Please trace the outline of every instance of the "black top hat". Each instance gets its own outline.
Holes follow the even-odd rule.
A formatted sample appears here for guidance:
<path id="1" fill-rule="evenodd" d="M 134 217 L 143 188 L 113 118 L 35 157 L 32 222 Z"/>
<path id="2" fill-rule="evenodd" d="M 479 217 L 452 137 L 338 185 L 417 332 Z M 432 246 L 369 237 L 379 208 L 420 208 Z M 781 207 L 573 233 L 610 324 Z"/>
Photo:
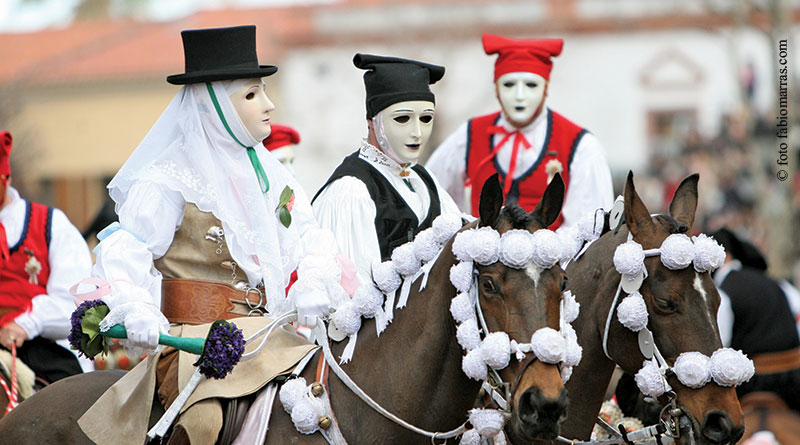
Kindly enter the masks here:
<path id="1" fill-rule="evenodd" d="M 357 68 L 368 70 L 364 75 L 364 81 L 366 89 L 366 103 L 367 119 L 370 119 L 388 106 L 402 101 L 421 100 L 435 102 L 435 97 L 428 86 L 443 78 L 445 67 L 407 59 L 357 53 L 354 57 L 353 62 Z"/>
<path id="2" fill-rule="evenodd" d="M 274 74 L 277 70 L 277 66 L 265 65 L 259 65 L 256 50 L 255 25 L 233 27 L 190 30 L 185 30 L 181 32 L 184 47 L 185 65 L 185 73 L 167 76 L 167 82 L 178 85 L 211 81 L 264 77 Z"/>

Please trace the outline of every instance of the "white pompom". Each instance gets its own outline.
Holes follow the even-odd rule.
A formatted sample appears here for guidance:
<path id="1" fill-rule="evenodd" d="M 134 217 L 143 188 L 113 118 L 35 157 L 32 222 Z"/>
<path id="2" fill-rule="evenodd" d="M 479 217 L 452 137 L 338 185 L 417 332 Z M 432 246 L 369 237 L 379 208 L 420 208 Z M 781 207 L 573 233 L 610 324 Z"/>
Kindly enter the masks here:
<path id="1" fill-rule="evenodd" d="M 383 293 L 376 287 L 370 284 L 360 285 L 353 297 L 353 303 L 358 313 L 365 318 L 372 318 L 381 309 L 384 299 Z"/>
<path id="2" fill-rule="evenodd" d="M 713 353 L 710 360 L 710 365 L 711 375 L 715 382 L 722 386 L 737 386 L 749 380 L 755 373 L 753 361 L 740 351 L 735 350 L 731 348 L 721 348 Z"/>
<path id="3" fill-rule="evenodd" d="M 531 260 L 534 248 L 533 239 L 533 235 L 526 230 L 513 229 L 504 233 L 501 237 L 501 249 L 500 258 L 504 265 L 514 268 L 521 269 L 527 267 Z"/>
<path id="4" fill-rule="evenodd" d="M 482 265 L 488 265 L 499 261 L 500 241 L 500 237 L 499 233 L 490 227 L 481 227 L 475 231 L 470 240 L 470 244 L 467 247 L 468 255 L 472 257 L 477 262 Z"/>
<path id="5" fill-rule="evenodd" d="M 665 386 L 665 382 L 658 367 L 652 362 L 648 360 L 643 363 L 643 367 L 635 374 L 635 381 L 641 392 L 646 395 L 653 397 L 658 397 L 663 394 L 669 389 Z"/>
<path id="6" fill-rule="evenodd" d="M 465 431 L 460 440 L 458 445 L 481 445 L 481 438 L 476 429 L 470 429 Z"/>
<path id="7" fill-rule="evenodd" d="M 508 366 L 510 359 L 510 340 L 507 333 L 502 332 L 493 332 L 487 335 L 480 347 L 482 357 L 486 365 L 496 370 L 500 370 Z"/>
<path id="8" fill-rule="evenodd" d="M 601 212 L 589 212 L 580 219 L 577 225 L 580 236 L 584 241 L 592 241 L 599 238 L 603 228 L 604 222 L 603 216 Z"/>
<path id="9" fill-rule="evenodd" d="M 701 234 L 692 238 L 695 248 L 694 268 L 698 273 L 711 272 L 719 268 L 724 264 L 725 256 L 725 251 L 723 247 L 712 238 Z"/>
<path id="10" fill-rule="evenodd" d="M 473 259 L 468 251 L 472 245 L 472 240 L 474 239 L 475 229 L 471 229 L 460 232 L 456 235 L 452 247 L 453 253 L 459 261 L 472 261 Z"/>
<path id="11" fill-rule="evenodd" d="M 385 261 L 374 266 L 372 269 L 373 280 L 381 291 L 386 294 L 396 291 L 402 284 L 402 279 L 391 261 Z"/>
<path id="12" fill-rule="evenodd" d="M 569 366 L 563 366 L 560 371 L 561 379 L 562 379 L 562 383 L 565 384 L 569 381 L 573 372 L 573 367 Z"/>
<path id="13" fill-rule="evenodd" d="M 468 352 L 462 359 L 462 370 L 465 374 L 468 377 L 478 381 L 485 381 L 488 377 L 488 370 L 486 365 L 483 361 L 481 355 L 480 350 L 476 348 Z"/>
<path id="14" fill-rule="evenodd" d="M 306 380 L 302 377 L 291 379 L 284 383 L 281 388 L 279 393 L 279 397 L 285 411 L 290 415 L 296 403 L 303 395 L 306 391 L 308 386 Z"/>
<path id="15" fill-rule="evenodd" d="M 462 221 L 460 215 L 452 213 L 443 213 L 433 220 L 432 227 L 437 240 L 440 244 L 444 244 L 449 241 L 450 238 L 462 228 Z"/>
<path id="16" fill-rule="evenodd" d="M 576 366 L 580 363 L 582 356 L 582 347 L 578 344 L 576 336 L 569 338 L 565 337 L 566 345 L 565 352 L 564 365 L 568 367 Z"/>
<path id="17" fill-rule="evenodd" d="M 564 306 L 562 316 L 564 320 L 568 323 L 574 322 L 577 318 L 579 314 L 580 310 L 580 305 L 577 301 L 575 297 L 569 289 L 563 295 Z"/>
<path id="18" fill-rule="evenodd" d="M 563 226 L 556 229 L 556 234 L 558 235 L 563 248 L 561 261 L 565 261 L 573 259 L 579 252 L 582 247 L 583 241 L 577 228 L 570 226 Z"/>
<path id="19" fill-rule="evenodd" d="M 491 437 L 496 435 L 502 431 L 506 419 L 500 411 L 492 409 L 487 409 L 478 408 L 470 410 L 469 421 L 482 437 Z"/>
<path id="20" fill-rule="evenodd" d="M 461 323 L 476 317 L 475 310 L 469 295 L 466 293 L 460 293 L 451 300 L 450 311 L 456 322 Z"/>
<path id="21" fill-rule="evenodd" d="M 560 238 L 555 232 L 545 229 L 541 229 L 533 232 L 533 247 L 531 259 L 536 266 L 542 269 L 547 269 L 559 262 L 564 255 Z"/>
<path id="22" fill-rule="evenodd" d="M 351 297 L 343 287 L 338 283 L 328 283 L 326 288 L 329 294 L 330 298 L 331 307 L 335 309 L 344 304 L 351 301 Z M 368 286 L 372 286 L 371 284 Z"/>
<path id="23" fill-rule="evenodd" d="M 475 318 L 467 320 L 458 326 L 456 334 L 457 340 L 464 350 L 470 351 L 479 347 L 481 343 L 480 333 Z"/>
<path id="24" fill-rule="evenodd" d="M 324 282 L 333 282 L 337 283 L 341 281 L 341 268 L 333 255 L 308 255 L 301 260 L 297 269 L 298 279 L 305 279 L 307 278 L 318 279 Z"/>
<path id="25" fill-rule="evenodd" d="M 710 365 L 710 359 L 705 355 L 696 351 L 681 353 L 676 360 L 673 369 L 679 381 L 684 385 L 690 388 L 699 388 L 703 386 L 711 380 Z"/>
<path id="26" fill-rule="evenodd" d="M 304 399 L 299 399 L 292 410 L 291 417 L 292 421 L 296 429 L 303 434 L 313 434 L 319 429 L 318 422 L 318 416 L 313 406 L 309 402 Z"/>
<path id="27" fill-rule="evenodd" d="M 566 352 L 566 341 L 559 332 L 551 328 L 540 328 L 532 335 L 531 340 L 532 351 L 541 362 L 550 364 L 554 364 L 564 360 Z"/>
<path id="28" fill-rule="evenodd" d="M 615 251 L 613 260 L 616 270 L 625 277 L 632 277 L 638 275 L 642 270 L 644 266 L 644 260 L 645 256 L 641 244 L 631 240 L 618 246 Z"/>
<path id="29" fill-rule="evenodd" d="M 357 333 L 361 326 L 361 314 L 355 306 L 353 302 L 349 302 L 340 306 L 331 316 L 331 320 L 337 328 L 348 336 Z"/>
<path id="30" fill-rule="evenodd" d="M 648 322 L 648 314 L 646 304 L 642 296 L 639 292 L 633 292 L 623 299 L 619 304 L 617 308 L 618 319 L 622 325 L 635 332 L 639 331 L 646 327 Z"/>
<path id="31" fill-rule="evenodd" d="M 473 263 L 470 261 L 463 261 L 451 267 L 450 272 L 450 280 L 453 285 L 459 292 L 468 293 L 473 283 Z"/>
<path id="32" fill-rule="evenodd" d="M 435 235 L 432 228 L 429 228 L 418 233 L 413 241 L 414 253 L 417 258 L 424 263 L 431 261 L 437 254 L 441 246 L 436 239 Z"/>
<path id="33" fill-rule="evenodd" d="M 402 245 L 394 249 L 391 256 L 392 263 L 395 269 L 401 276 L 406 277 L 414 274 L 419 270 L 421 265 L 419 260 L 414 253 L 414 248 L 413 243 L 409 242 Z"/>
<path id="34" fill-rule="evenodd" d="M 694 245 L 689 237 L 684 234 L 671 234 L 662 243 L 660 250 L 661 263 L 670 270 L 679 270 L 688 267 L 693 261 L 695 257 L 695 250 Z"/>

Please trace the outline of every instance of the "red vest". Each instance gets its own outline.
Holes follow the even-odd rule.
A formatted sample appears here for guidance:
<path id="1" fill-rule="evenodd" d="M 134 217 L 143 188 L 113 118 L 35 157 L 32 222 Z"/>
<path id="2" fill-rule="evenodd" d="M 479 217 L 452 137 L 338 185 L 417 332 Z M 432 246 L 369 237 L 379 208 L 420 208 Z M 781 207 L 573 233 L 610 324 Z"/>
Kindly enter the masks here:
<path id="1" fill-rule="evenodd" d="M 529 169 L 518 178 L 514 178 L 506 200 L 506 204 L 516 203 L 528 212 L 532 211 L 541 199 L 548 183 L 548 176 L 545 167 L 550 160 L 557 159 L 563 167 L 561 174 L 567 188 L 569 184 L 569 167 L 575 150 L 586 130 L 571 122 L 559 114 L 547 109 L 547 133 L 539 157 Z M 502 184 L 506 179 L 506 174 L 498 164 L 496 157 L 479 168 L 479 164 L 490 155 L 494 147 L 492 135 L 488 131 L 490 127 L 497 125 L 500 115 L 500 111 L 471 119 L 468 124 L 468 135 L 466 155 L 467 175 L 472 185 L 471 206 L 473 215 L 478 217 L 480 195 L 484 182 L 495 173 L 499 173 L 499 178 Z M 560 214 L 558 218 L 550 228 L 556 230 L 564 220 Z M 512 138 L 505 144 L 513 144 Z M 535 150 L 537 146 L 530 149 Z"/>
<path id="2" fill-rule="evenodd" d="M 16 245 L 10 247 L 10 260 L 0 268 L 0 326 L 3 326 L 31 308 L 33 297 L 47 293 L 46 287 L 49 276 L 48 250 L 50 239 L 50 232 L 52 217 L 52 209 L 44 205 L 26 201 L 26 211 L 22 234 Z M 32 266 L 32 257 L 40 263 L 40 270 L 36 276 L 37 284 L 32 283 L 30 274 L 25 270 L 30 261 Z"/>

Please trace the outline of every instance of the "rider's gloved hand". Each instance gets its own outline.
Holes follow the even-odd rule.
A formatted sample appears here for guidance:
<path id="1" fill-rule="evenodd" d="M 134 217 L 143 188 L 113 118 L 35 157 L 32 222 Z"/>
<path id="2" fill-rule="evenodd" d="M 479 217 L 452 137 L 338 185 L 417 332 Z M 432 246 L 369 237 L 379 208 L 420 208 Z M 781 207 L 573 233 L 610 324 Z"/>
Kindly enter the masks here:
<path id="1" fill-rule="evenodd" d="M 310 327 L 316 326 L 317 318 L 323 318 L 329 315 L 331 311 L 330 300 L 327 294 L 327 289 L 320 281 L 312 279 L 308 280 L 300 279 L 294 284 L 290 290 L 289 295 L 290 300 L 295 304 L 298 316 L 298 322 L 302 325 Z"/>
<path id="2" fill-rule="evenodd" d="M 160 331 L 159 328 L 160 323 L 159 318 L 146 312 L 134 312 L 127 315 L 124 322 L 128 337 L 128 341 L 131 346 L 151 351 L 155 350 L 158 345 L 158 340 Z"/>

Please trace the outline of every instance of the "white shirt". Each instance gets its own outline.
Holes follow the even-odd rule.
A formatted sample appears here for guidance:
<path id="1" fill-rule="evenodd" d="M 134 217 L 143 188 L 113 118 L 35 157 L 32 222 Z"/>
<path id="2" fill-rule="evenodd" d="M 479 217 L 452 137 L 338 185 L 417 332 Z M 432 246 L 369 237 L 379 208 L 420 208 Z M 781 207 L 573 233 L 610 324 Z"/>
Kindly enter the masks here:
<path id="1" fill-rule="evenodd" d="M 66 339 L 71 329 L 70 317 L 76 307 L 68 290 L 72 285 L 89 275 L 91 268 L 91 258 L 87 244 L 78 230 L 60 209 L 54 209 L 51 224 L 51 238 L 48 250 L 49 277 L 46 286 L 47 293 L 35 296 L 32 301 L 32 310 L 17 317 L 14 321 L 24 329 L 29 339 L 40 336 L 53 340 Z M 6 194 L 7 205 L 0 211 L 0 221 L 5 228 L 8 245 L 13 246 L 19 242 L 24 228 L 26 208 L 26 200 L 21 198 L 17 190 L 8 186 Z"/>
<path id="2" fill-rule="evenodd" d="M 582 216 L 601 207 L 609 211 L 614 199 L 611 175 L 604 149 L 595 136 L 590 133 L 585 133 L 577 146 L 569 170 L 569 183 L 562 211 L 565 226 L 575 225 Z M 466 166 L 466 154 L 468 135 L 468 126 L 466 121 L 434 151 L 426 166 L 464 211 L 469 212 L 469 199 L 465 196 Z M 520 130 L 531 145 L 531 149 L 525 150 L 523 146 L 519 150 L 513 177 L 517 178 L 524 174 L 535 163 L 544 147 L 545 141 L 547 135 L 549 108 L 545 107 L 539 115 L 529 124 Z M 504 171 L 508 171 L 513 150 L 513 143 L 511 139 L 499 149 L 496 158 L 498 163 Z M 510 132 L 518 129 L 512 126 L 502 112 L 497 124 Z M 496 133 L 492 142 L 497 145 L 504 136 Z"/>
<path id="3" fill-rule="evenodd" d="M 334 181 L 322 190 L 314 201 L 313 208 L 316 217 L 321 227 L 331 229 L 343 254 L 349 257 L 358 270 L 358 278 L 361 283 L 371 282 L 371 274 L 372 264 L 381 262 L 381 253 L 374 222 L 376 217 L 377 210 L 365 184 L 355 177 L 345 176 Z M 363 141 L 358 156 L 380 173 L 400 195 L 421 223 L 427 215 L 431 200 L 427 187 L 419 175 L 413 170 L 407 170 L 410 174 L 404 178 L 409 180 L 415 191 L 411 191 L 400 176 L 401 166 L 371 145 Z M 461 214 L 459 208 L 443 187 L 433 178 L 439 197 L 442 214 L 451 213 Z"/>

